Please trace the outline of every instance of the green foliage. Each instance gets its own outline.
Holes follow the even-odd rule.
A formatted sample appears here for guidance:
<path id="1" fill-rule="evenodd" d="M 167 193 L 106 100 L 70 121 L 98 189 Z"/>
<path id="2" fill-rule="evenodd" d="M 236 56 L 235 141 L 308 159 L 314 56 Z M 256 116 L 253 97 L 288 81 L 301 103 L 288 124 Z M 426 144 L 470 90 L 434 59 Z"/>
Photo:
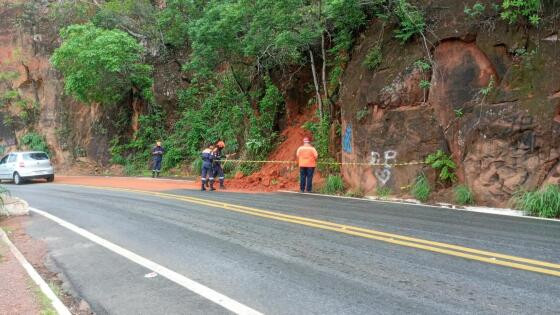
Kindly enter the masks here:
<path id="1" fill-rule="evenodd" d="M 18 91 L 16 90 L 9 90 L 1 94 L 0 95 L 0 106 L 2 106 L 10 103 L 20 98 L 20 95 Z"/>
<path id="2" fill-rule="evenodd" d="M 395 30 L 395 38 L 401 41 L 403 44 L 407 42 L 414 36 L 423 32 L 426 26 L 426 24 L 423 13 L 417 8 L 412 5 L 406 0 L 396 0 L 394 12 L 395 16 L 398 18 L 399 24 L 399 28 Z"/>
<path id="3" fill-rule="evenodd" d="M 382 60 L 382 55 L 381 48 L 377 46 L 375 46 L 370 49 L 367 54 L 363 63 L 363 65 L 369 69 L 369 70 L 374 71 L 381 64 Z"/>
<path id="4" fill-rule="evenodd" d="M 427 61 L 423 59 L 418 59 L 420 60 L 415 61 L 413 65 L 416 68 L 423 72 L 427 72 L 431 70 L 431 64 Z"/>
<path id="5" fill-rule="evenodd" d="M 185 46 L 188 37 L 190 14 L 192 14 L 193 3 L 183 0 L 166 0 L 166 7 L 158 13 L 157 21 L 159 27 L 163 32 L 165 43 L 177 48 Z"/>
<path id="6" fill-rule="evenodd" d="M 560 218 L 560 186 L 552 184 L 549 184 L 536 191 L 520 192 L 513 197 L 514 205 L 521 210 L 527 211 L 530 215 L 549 218 Z"/>
<path id="7" fill-rule="evenodd" d="M 48 144 L 47 143 L 45 137 L 35 132 L 31 132 L 26 134 L 21 138 L 20 142 L 24 147 L 25 149 L 35 151 L 41 151 L 45 152 L 49 154 Z"/>
<path id="8" fill-rule="evenodd" d="M 532 26 L 537 26 L 540 22 L 541 19 L 539 15 L 541 10 L 541 0 L 504 0 L 502 3 L 502 7 L 501 18 L 511 24 L 515 23 L 519 20 L 523 18 L 527 19 Z"/>
<path id="9" fill-rule="evenodd" d="M 412 185 L 411 190 L 411 194 L 418 200 L 422 202 L 426 202 L 429 198 L 431 192 L 431 188 L 428 180 L 425 174 L 424 173 L 420 173 L 415 179 Z"/>
<path id="10" fill-rule="evenodd" d="M 96 27 L 92 24 L 69 26 L 61 31 L 62 44 L 54 53 L 51 60 L 56 69 L 62 72 L 65 78 L 65 92 L 72 95 L 78 100 L 86 103 L 97 102 L 107 105 L 114 104 L 122 100 L 125 94 L 135 89 L 141 91 L 151 88 L 152 82 L 151 75 L 152 67 L 141 62 L 143 48 L 130 35 L 118 30 L 107 30 Z"/>
<path id="11" fill-rule="evenodd" d="M 429 165 L 433 168 L 439 171 L 439 179 L 442 183 L 450 181 L 453 182 L 456 180 L 456 176 L 454 172 L 456 168 L 456 165 L 448 154 L 445 153 L 441 150 L 437 150 L 435 153 L 431 154 L 426 158 L 425 163 Z"/>
<path id="12" fill-rule="evenodd" d="M 489 95 L 494 89 L 495 81 L 494 82 L 494 77 L 492 77 L 488 85 L 480 90 L 480 93 L 485 97 Z"/>
<path id="13" fill-rule="evenodd" d="M 463 108 L 453 109 L 456 118 L 460 118 L 464 116 L 464 112 Z"/>
<path id="14" fill-rule="evenodd" d="M 455 187 L 454 192 L 455 200 L 458 204 L 463 205 L 469 205 L 474 204 L 475 200 L 474 201 L 474 196 L 471 190 L 467 186 L 463 185 L 458 185 L 460 186 Z"/>
<path id="15" fill-rule="evenodd" d="M 340 167 L 332 157 L 333 156 L 329 150 L 329 144 L 330 142 L 329 133 L 331 125 L 329 117 L 325 114 L 322 119 L 317 112 L 317 121 L 311 121 L 304 124 L 303 128 L 311 132 L 313 136 L 313 143 L 318 153 L 318 162 L 327 163 L 334 163 L 332 164 L 318 164 L 318 169 L 323 173 L 331 174 L 338 173 L 340 169 Z"/>
<path id="16" fill-rule="evenodd" d="M 376 192 L 377 196 L 383 199 L 385 199 L 391 195 L 392 191 L 393 190 L 389 187 L 384 186 L 380 187 L 377 187 Z"/>
<path id="17" fill-rule="evenodd" d="M 320 190 L 320 192 L 324 194 L 335 195 L 341 195 L 344 191 L 344 186 L 343 179 L 338 175 L 329 175 L 326 179 L 324 184 Z"/>
<path id="18" fill-rule="evenodd" d="M 419 82 L 419 87 L 424 90 L 426 90 L 430 88 L 431 86 L 431 82 L 427 80 L 423 79 Z"/>
<path id="19" fill-rule="evenodd" d="M 469 8 L 470 7 L 465 6 L 464 11 L 465 14 L 471 18 L 475 18 L 482 15 L 484 12 L 486 8 L 487 7 L 483 4 L 479 2 L 476 2 L 473 6 Z"/>
<path id="20" fill-rule="evenodd" d="M 1 72 L 0 73 L 0 82 L 7 81 L 11 81 L 16 79 L 19 77 L 19 73 L 15 71 L 3 71 Z"/>

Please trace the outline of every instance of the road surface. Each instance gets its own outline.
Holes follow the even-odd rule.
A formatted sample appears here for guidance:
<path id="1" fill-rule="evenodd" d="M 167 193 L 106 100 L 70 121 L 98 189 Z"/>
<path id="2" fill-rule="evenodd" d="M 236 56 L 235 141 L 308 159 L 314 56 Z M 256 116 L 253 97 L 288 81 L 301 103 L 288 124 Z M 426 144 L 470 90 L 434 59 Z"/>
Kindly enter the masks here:
<path id="1" fill-rule="evenodd" d="M 560 309 L 560 228 L 559 222 L 474 213 L 428 207 L 285 193 L 253 194 L 183 190 L 160 192 L 146 192 L 52 184 L 35 183 L 8 187 L 14 195 L 22 198 L 39 211 L 31 214 L 26 229 L 30 237 L 45 241 L 49 247 L 48 267 L 61 272 L 71 290 L 86 300 L 97 314 L 224 314 L 254 311 L 266 314 L 393 314 L 397 313 L 436 314 L 486 313 L 491 314 L 554 314 Z M 107 243 L 96 242 L 60 223 L 65 222 Z M 160 268 L 156 277 L 148 277 L 155 269 L 142 264 L 142 258 Z M 187 280 L 202 287 L 203 292 L 184 284 Z M 112 250 L 107 245 L 119 247 Z"/>

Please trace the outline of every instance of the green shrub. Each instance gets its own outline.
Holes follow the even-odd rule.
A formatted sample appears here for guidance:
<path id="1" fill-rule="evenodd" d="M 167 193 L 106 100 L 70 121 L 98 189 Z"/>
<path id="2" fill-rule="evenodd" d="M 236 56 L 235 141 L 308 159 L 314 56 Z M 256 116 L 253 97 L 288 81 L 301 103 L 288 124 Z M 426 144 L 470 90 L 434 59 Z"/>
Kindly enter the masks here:
<path id="1" fill-rule="evenodd" d="M 341 176 L 337 175 L 329 175 L 326 180 L 323 186 L 320 190 L 320 192 L 324 194 L 335 195 L 339 195 L 343 193 L 344 191 L 344 184 L 342 179 Z"/>
<path id="2" fill-rule="evenodd" d="M 456 169 L 456 165 L 448 154 L 445 153 L 441 150 L 437 150 L 435 153 L 431 154 L 426 158 L 425 163 L 429 165 L 433 168 L 439 171 L 439 179 L 442 183 L 449 181 L 453 182 L 457 179 L 454 171 Z"/>
<path id="3" fill-rule="evenodd" d="M 502 3 L 502 7 L 501 18 L 511 24 L 515 23 L 521 18 L 526 18 L 532 25 L 537 26 L 541 19 L 539 15 L 541 8 L 541 0 L 504 0 Z"/>
<path id="4" fill-rule="evenodd" d="M 364 66 L 368 69 L 372 71 L 376 69 L 381 64 L 382 60 L 382 55 L 381 48 L 378 46 L 374 46 L 376 47 L 371 48 L 368 52 L 363 63 Z"/>
<path id="5" fill-rule="evenodd" d="M 479 2 L 477 2 L 471 7 L 469 7 L 465 6 L 464 11 L 465 14 L 471 18 L 474 18 L 479 16 L 483 14 L 486 8 L 485 5 Z"/>
<path id="6" fill-rule="evenodd" d="M 527 211 L 530 215 L 549 218 L 560 218 L 560 185 L 549 184 L 536 191 L 520 192 L 513 197 L 515 207 L 521 210 Z"/>
<path id="7" fill-rule="evenodd" d="M 377 187 L 376 192 L 377 196 L 383 199 L 384 199 L 391 195 L 392 191 L 390 187 L 381 186 L 383 187 Z"/>
<path id="8" fill-rule="evenodd" d="M 458 185 L 454 190 L 455 201 L 459 204 L 464 205 L 469 205 L 474 204 L 474 196 L 472 192 L 467 186 L 463 185 Z"/>
<path id="9" fill-rule="evenodd" d="M 62 45 L 56 49 L 51 58 L 52 65 L 64 75 L 64 90 L 78 100 L 86 103 L 97 102 L 107 105 L 115 104 L 122 100 L 128 92 L 135 90 L 143 91 L 151 89 L 152 83 L 151 75 L 152 67 L 141 62 L 144 49 L 133 37 L 122 31 L 115 29 L 109 30 L 96 27 L 92 23 L 78 25 L 71 25 L 61 31 Z"/>
<path id="10" fill-rule="evenodd" d="M 48 145 L 44 136 L 34 132 L 31 132 L 26 134 L 21 138 L 21 143 L 26 149 L 34 151 L 42 151 L 47 153 L 48 155 L 50 152 L 48 148 Z"/>
<path id="11" fill-rule="evenodd" d="M 395 32 L 395 37 L 403 43 L 403 44 L 410 40 L 412 37 L 423 32 L 426 26 L 426 23 L 422 12 L 412 5 L 405 0 L 398 0 L 394 12 L 397 17 L 399 21 L 399 28 Z"/>
<path id="12" fill-rule="evenodd" d="M 411 194 L 418 200 L 422 202 L 426 202 L 427 201 L 429 197 L 431 192 L 431 188 L 428 180 L 425 174 L 424 173 L 420 173 L 415 179 L 412 185 L 411 190 Z"/>

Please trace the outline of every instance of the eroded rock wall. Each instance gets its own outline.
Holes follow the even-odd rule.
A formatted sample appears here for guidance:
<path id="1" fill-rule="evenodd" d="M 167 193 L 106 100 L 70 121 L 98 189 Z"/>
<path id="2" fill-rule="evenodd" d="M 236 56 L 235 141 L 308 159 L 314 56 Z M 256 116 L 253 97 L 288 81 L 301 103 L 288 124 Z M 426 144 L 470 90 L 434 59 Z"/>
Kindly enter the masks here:
<path id="1" fill-rule="evenodd" d="M 475 22 L 462 12 L 465 5 L 472 5 L 477 1 L 431 1 L 422 6 L 429 18 L 425 40 L 421 36 L 402 46 L 392 36 L 393 26 L 375 20 L 366 30 L 356 46 L 345 74 L 339 102 L 342 109 L 342 162 L 365 162 L 377 165 L 344 165 L 341 171 L 348 184 L 372 194 L 378 187 L 388 187 L 394 192 L 406 192 L 418 172 L 425 170 L 433 179 L 434 173 L 430 168 L 417 164 L 391 167 L 390 164 L 423 160 L 429 154 L 441 149 L 449 153 L 458 165 L 459 181 L 468 184 L 473 190 L 479 203 L 491 205 L 504 205 L 518 189 L 533 189 L 545 183 L 560 183 L 560 156 L 560 44 L 555 24 L 545 24 L 539 29 L 518 25 L 508 25 L 496 16 L 485 16 Z M 375 46 L 381 47 L 382 62 L 373 72 L 362 65 L 368 52 Z M 431 69 L 422 71 L 414 64 L 419 59 L 431 64 Z M 429 81 L 429 90 L 420 88 L 420 80 Z"/>

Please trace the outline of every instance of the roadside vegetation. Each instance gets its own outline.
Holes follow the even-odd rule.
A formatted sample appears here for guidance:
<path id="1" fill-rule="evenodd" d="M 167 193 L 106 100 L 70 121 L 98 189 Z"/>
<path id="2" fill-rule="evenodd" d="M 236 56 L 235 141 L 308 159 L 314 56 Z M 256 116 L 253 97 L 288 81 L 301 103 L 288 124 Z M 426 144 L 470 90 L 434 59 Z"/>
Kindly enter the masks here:
<path id="1" fill-rule="evenodd" d="M 454 194 L 455 200 L 458 204 L 463 205 L 471 205 L 475 203 L 474 195 L 473 194 L 469 187 L 465 185 L 458 185 L 458 186 L 454 188 Z"/>
<path id="2" fill-rule="evenodd" d="M 538 190 L 521 192 L 517 193 L 513 198 L 513 203 L 515 207 L 521 210 L 526 211 L 529 215 L 548 218 L 560 218 L 560 185 L 549 184 Z"/>
<path id="3" fill-rule="evenodd" d="M 431 189 L 430 184 L 428 179 L 424 173 L 420 173 L 415 179 L 411 187 L 411 194 L 418 200 L 422 202 L 426 202 L 429 198 L 431 191 Z"/>
<path id="4" fill-rule="evenodd" d="M 338 175 L 329 175 L 326 179 L 323 185 L 319 191 L 324 194 L 335 195 L 342 195 L 344 192 L 344 186 L 343 179 Z"/>

